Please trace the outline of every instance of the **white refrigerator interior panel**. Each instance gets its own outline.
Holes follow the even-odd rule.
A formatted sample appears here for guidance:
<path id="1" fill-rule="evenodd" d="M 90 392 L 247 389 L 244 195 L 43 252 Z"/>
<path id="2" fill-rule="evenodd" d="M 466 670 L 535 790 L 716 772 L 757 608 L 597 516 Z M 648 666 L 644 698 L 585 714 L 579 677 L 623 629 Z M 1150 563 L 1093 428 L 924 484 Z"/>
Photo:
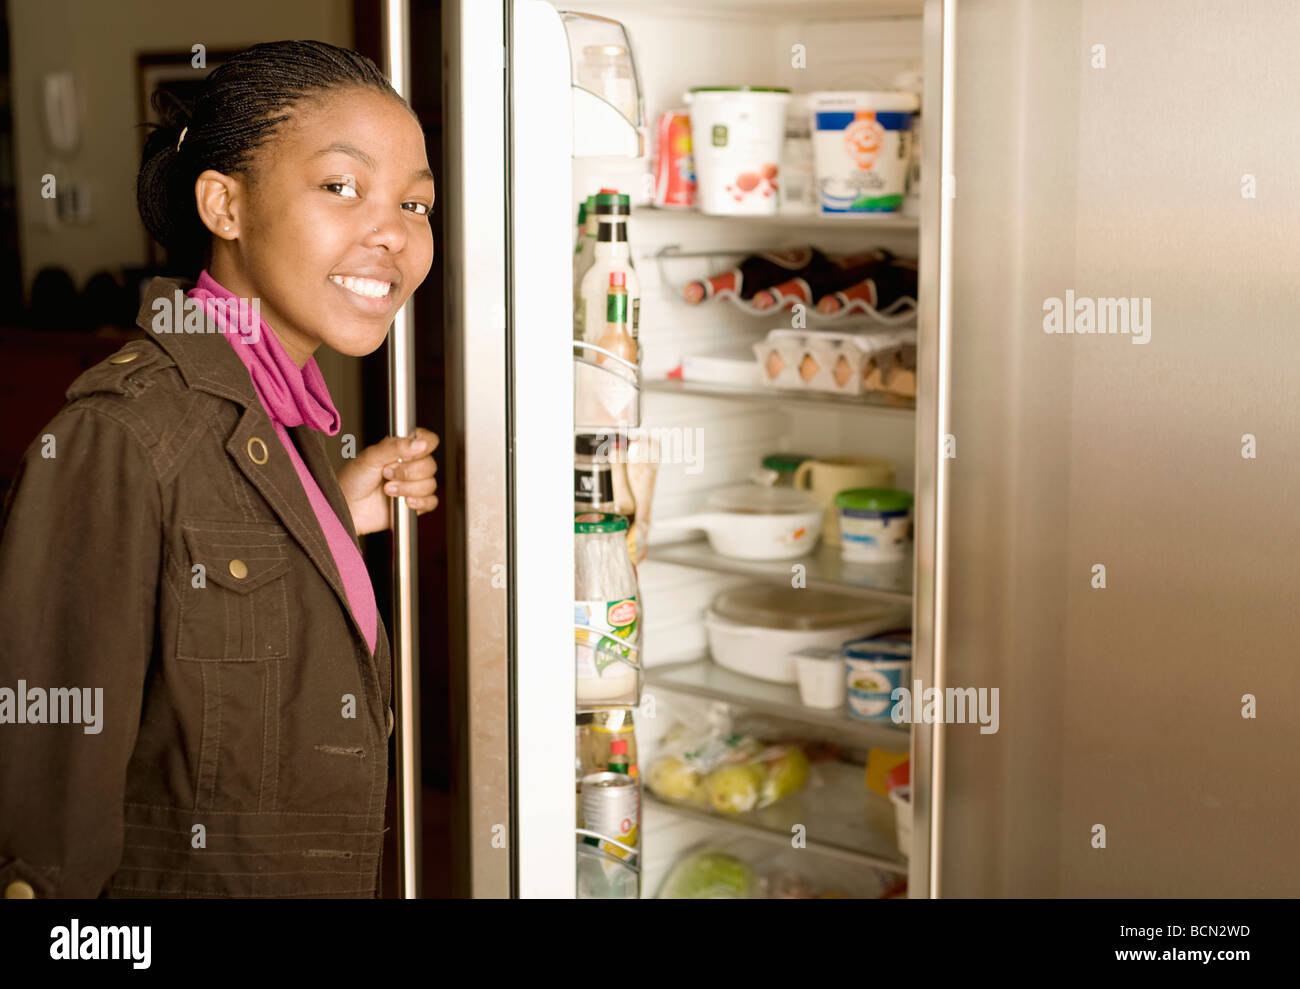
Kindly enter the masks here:
<path id="1" fill-rule="evenodd" d="M 571 339 L 572 219 L 566 199 L 554 191 L 569 188 L 571 160 L 567 153 L 539 154 L 537 149 L 571 147 L 570 116 L 553 111 L 569 98 L 571 73 L 565 31 L 553 7 L 539 0 L 515 0 L 513 17 L 511 134 L 513 159 L 511 305 L 514 426 L 514 633 L 516 724 L 518 892 L 523 897 L 573 897 L 575 893 L 574 725 L 576 688 L 572 649 L 574 567 L 572 518 L 573 386 Z"/>

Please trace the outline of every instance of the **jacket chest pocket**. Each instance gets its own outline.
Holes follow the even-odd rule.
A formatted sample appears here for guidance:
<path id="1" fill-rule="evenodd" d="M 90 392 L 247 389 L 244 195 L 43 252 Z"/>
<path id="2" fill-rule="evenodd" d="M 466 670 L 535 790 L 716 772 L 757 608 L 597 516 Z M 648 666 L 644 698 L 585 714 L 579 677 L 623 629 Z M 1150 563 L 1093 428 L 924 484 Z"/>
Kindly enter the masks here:
<path id="1" fill-rule="evenodd" d="M 177 647 L 178 659 L 214 661 L 256 661 L 288 658 L 289 652 L 289 628 L 287 576 L 290 568 L 288 535 L 275 523 L 197 522 L 183 524 L 183 536 L 189 555 L 189 579 L 182 591 Z"/>

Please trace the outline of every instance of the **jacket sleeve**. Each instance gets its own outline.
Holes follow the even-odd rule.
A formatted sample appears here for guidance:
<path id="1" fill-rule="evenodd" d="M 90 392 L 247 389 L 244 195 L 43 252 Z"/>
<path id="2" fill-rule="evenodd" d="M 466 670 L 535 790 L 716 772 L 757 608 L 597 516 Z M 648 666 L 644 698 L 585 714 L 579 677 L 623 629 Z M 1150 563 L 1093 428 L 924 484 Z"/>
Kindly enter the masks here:
<path id="1" fill-rule="evenodd" d="M 161 553 L 161 494 L 150 454 L 131 427 L 129 413 L 119 417 L 110 406 L 73 403 L 58 414 L 26 452 L 0 517 L 0 896 L 97 897 L 105 889 L 122 856 L 124 780 L 137 735 L 146 680 L 153 655 Z M 80 723 L 66 723 L 77 717 L 78 698 L 54 688 L 72 688 L 80 694 Z"/>

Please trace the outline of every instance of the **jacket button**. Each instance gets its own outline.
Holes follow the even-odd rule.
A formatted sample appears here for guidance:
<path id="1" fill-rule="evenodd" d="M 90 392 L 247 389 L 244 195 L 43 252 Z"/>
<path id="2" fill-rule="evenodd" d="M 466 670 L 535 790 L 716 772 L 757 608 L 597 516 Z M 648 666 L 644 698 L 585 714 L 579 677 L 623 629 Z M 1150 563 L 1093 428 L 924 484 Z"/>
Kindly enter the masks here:
<path id="1" fill-rule="evenodd" d="M 244 561 L 238 559 L 234 559 L 230 561 L 228 568 L 230 573 L 234 578 L 242 580 L 247 576 L 248 569 Z"/>
<path id="2" fill-rule="evenodd" d="M 8 884 L 5 890 L 5 898 L 35 898 L 35 892 L 33 887 L 27 882 L 21 880 L 17 880 Z"/>
<path id="3" fill-rule="evenodd" d="M 266 464 L 269 458 L 269 452 L 266 443 L 259 437 L 253 436 L 247 442 L 246 448 L 250 458 L 255 464 L 260 465 Z"/>
<path id="4" fill-rule="evenodd" d="M 391 737 L 394 731 L 395 723 L 394 713 L 390 705 L 387 708 L 387 716 L 388 736 Z"/>
<path id="5" fill-rule="evenodd" d="M 134 361 L 139 357 L 139 352 L 133 351 L 126 352 L 114 355 L 109 358 L 109 363 L 117 365 L 124 364 Z"/>

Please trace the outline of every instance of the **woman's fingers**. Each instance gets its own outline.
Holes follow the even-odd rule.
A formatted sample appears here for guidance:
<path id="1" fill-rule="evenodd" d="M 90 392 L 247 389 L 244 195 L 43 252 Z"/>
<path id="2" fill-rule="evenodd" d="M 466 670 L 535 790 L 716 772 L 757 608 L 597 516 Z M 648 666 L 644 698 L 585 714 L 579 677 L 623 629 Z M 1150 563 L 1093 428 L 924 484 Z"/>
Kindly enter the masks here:
<path id="1" fill-rule="evenodd" d="M 432 477 L 436 474 L 437 466 L 431 455 L 409 462 L 388 464 L 384 471 L 385 478 L 398 481 L 414 481 Z"/>
<path id="2" fill-rule="evenodd" d="M 384 486 L 384 491 L 386 495 L 410 498 L 418 498 L 433 495 L 437 488 L 436 478 L 432 477 L 425 479 L 401 482 L 393 481 L 387 482 Z"/>

